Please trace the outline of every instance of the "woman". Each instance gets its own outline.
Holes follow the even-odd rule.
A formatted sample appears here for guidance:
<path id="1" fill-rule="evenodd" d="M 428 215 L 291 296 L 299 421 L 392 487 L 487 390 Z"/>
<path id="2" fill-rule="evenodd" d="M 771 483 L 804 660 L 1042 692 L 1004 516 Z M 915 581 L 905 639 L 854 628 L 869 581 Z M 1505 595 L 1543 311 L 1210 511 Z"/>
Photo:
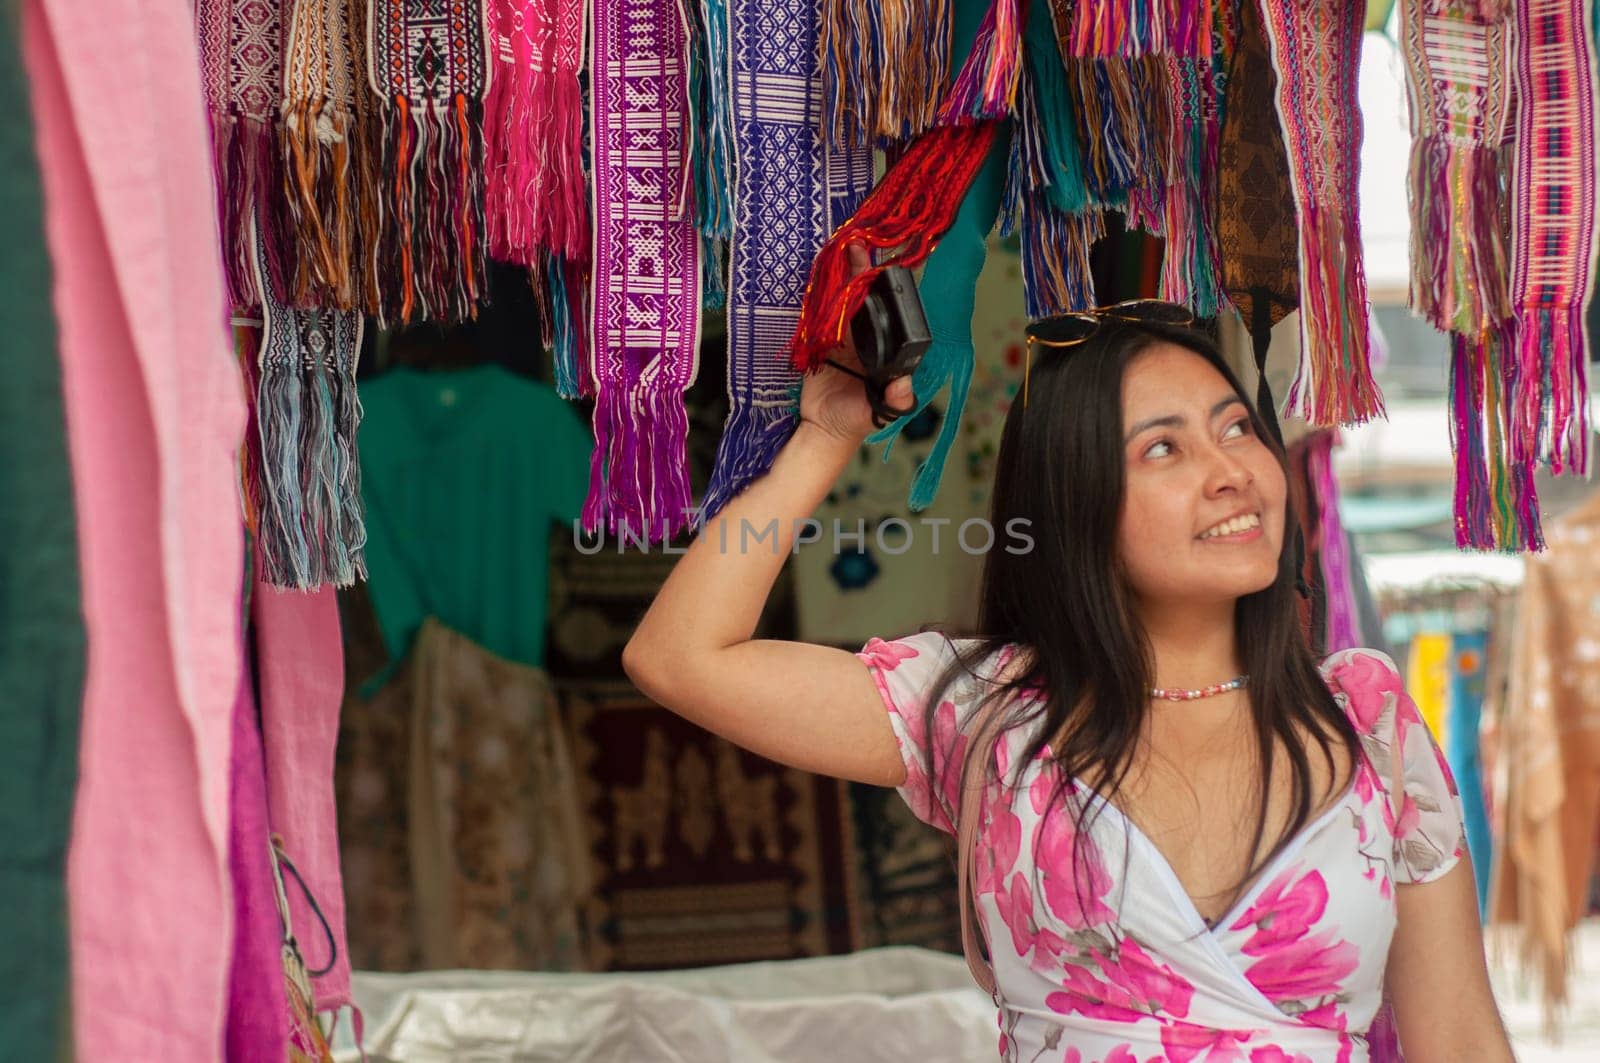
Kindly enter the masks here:
<path id="1" fill-rule="evenodd" d="M 1028 399 L 1014 404 L 1003 432 L 991 523 L 1026 520 L 1032 550 L 988 554 L 977 639 L 951 640 L 936 631 L 868 644 L 861 653 L 750 637 L 800 521 L 811 515 L 872 426 L 860 383 L 832 371 L 805 380 L 797 430 L 768 473 L 720 513 L 729 535 L 703 535 L 681 559 L 623 654 L 629 676 L 653 699 L 745 748 L 800 769 L 898 788 L 920 819 L 959 837 L 963 875 L 991 962 L 972 965 L 999 1005 L 1000 1057 L 1018 1061 L 1362 1061 L 1386 989 L 1408 1063 L 1511 1060 L 1487 980 L 1470 865 L 1462 857 L 1461 813 L 1448 770 L 1387 657 L 1358 649 L 1315 663 L 1301 633 L 1292 550 L 1285 550 L 1285 456 L 1206 336 L 1134 311 L 1047 321 L 1031 329 Z M 776 517 L 780 535 L 740 548 L 740 522 L 764 530 Z M 896 406 L 911 398 L 908 380 L 888 389 Z"/>

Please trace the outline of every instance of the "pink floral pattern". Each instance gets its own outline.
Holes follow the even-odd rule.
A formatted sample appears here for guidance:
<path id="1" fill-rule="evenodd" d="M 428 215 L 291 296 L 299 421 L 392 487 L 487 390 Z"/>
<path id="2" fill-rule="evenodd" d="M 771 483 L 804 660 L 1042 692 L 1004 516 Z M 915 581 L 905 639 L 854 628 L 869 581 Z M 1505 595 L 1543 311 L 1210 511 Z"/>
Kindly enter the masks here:
<path id="1" fill-rule="evenodd" d="M 1349 649 L 1324 661 L 1323 676 L 1359 734 L 1363 753 L 1345 799 L 1290 841 L 1268 872 L 1215 929 L 1207 929 L 1156 847 L 1111 808 L 1080 832 L 1075 814 L 1089 795 L 1042 756 L 1014 771 L 1029 737 L 1019 728 L 1005 731 L 990 763 L 997 770 L 983 791 L 974 861 L 975 902 L 988 939 L 1000 996 L 1000 1059 L 1010 1063 L 1360 1063 L 1368 1058 L 1366 1034 L 1379 1010 L 1383 969 L 1395 919 L 1394 885 L 1432 881 L 1460 860 L 1462 830 L 1454 781 L 1390 660 L 1373 651 Z M 919 818 L 953 835 L 959 774 L 984 681 L 964 677 L 942 695 L 927 734 L 927 696 L 956 647 L 936 632 L 889 642 L 873 638 L 859 655 L 876 680 L 907 767 L 901 793 Z M 926 773 L 930 742 L 938 785 Z"/>

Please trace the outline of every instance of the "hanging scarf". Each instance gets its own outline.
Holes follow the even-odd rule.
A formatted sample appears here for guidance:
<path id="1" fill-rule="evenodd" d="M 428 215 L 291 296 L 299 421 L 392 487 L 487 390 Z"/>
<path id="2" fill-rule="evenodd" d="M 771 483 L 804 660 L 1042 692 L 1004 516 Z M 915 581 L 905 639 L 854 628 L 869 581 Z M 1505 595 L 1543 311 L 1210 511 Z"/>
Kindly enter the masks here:
<path id="1" fill-rule="evenodd" d="M 826 150 L 819 132 L 821 109 L 816 0 L 733 0 L 731 11 L 734 131 L 738 163 L 737 216 L 732 235 L 732 284 L 728 315 L 728 394 L 731 407 L 701 511 L 708 518 L 768 467 L 793 430 L 794 394 L 801 377 L 786 357 L 786 346 L 797 322 L 809 264 L 833 228 L 853 214 L 873 180 L 871 149 Z M 774 37 L 787 43 L 783 49 L 769 46 Z"/>
<path id="2" fill-rule="evenodd" d="M 377 172 L 380 148 L 376 141 L 372 98 L 366 87 L 365 6 L 353 6 L 354 0 L 293 0 L 287 28 L 282 129 L 289 233 L 294 245 L 295 274 L 287 290 L 293 305 L 377 311 L 376 274 L 372 259 L 379 223 Z"/>
<path id="3" fill-rule="evenodd" d="M 1455 470 L 1454 519 L 1457 545 L 1462 548 L 1520 550 L 1541 542 L 1532 460 L 1515 458 L 1507 444 L 1514 438 L 1505 357 L 1515 334 L 1506 326 L 1512 313 L 1508 287 L 1507 206 L 1502 191 L 1506 158 L 1500 147 L 1506 137 L 1512 95 L 1509 22 L 1483 20 L 1470 3 L 1430 4 L 1409 0 L 1401 8 L 1401 42 L 1412 103 L 1410 120 L 1413 139 L 1408 180 L 1412 213 L 1410 302 L 1414 311 L 1451 336 L 1450 411 Z"/>
<path id="4" fill-rule="evenodd" d="M 789 350 L 794 366 L 803 371 L 818 370 L 830 353 L 843 345 L 851 317 L 859 310 L 877 276 L 890 264 L 913 269 L 924 263 L 952 224 L 970 186 L 989 156 L 1000 123 L 1015 107 L 1022 65 L 1017 0 L 992 0 L 981 19 L 956 27 L 954 37 L 966 49 L 961 71 L 938 110 L 943 124 L 918 137 L 902 152 L 853 217 L 834 232 L 813 261 L 799 320 Z M 870 252 L 893 251 L 892 255 L 859 274 L 852 274 L 848 253 L 850 244 L 860 244 Z M 976 14 L 978 0 L 957 0 L 954 17 L 965 20 Z M 896 431 L 903 418 L 884 431 Z"/>
<path id="5" fill-rule="evenodd" d="M 1368 301 L 1360 237 L 1357 187 L 1362 129 L 1357 89 L 1364 6 L 1337 0 L 1261 0 L 1277 80 L 1276 106 L 1283 133 L 1299 229 L 1301 365 L 1287 396 L 1286 408 L 1319 425 L 1361 422 L 1383 414 L 1382 400 L 1368 362 Z"/>
<path id="6" fill-rule="evenodd" d="M 374 0 L 370 7 L 367 77 L 381 101 L 384 219 L 379 265 L 382 294 L 381 321 L 404 323 L 425 319 L 454 321 L 472 318 L 485 294 L 483 99 L 489 83 L 484 9 L 479 0 Z"/>
<path id="7" fill-rule="evenodd" d="M 267 271 L 267 259 L 260 235 L 251 229 L 257 264 L 256 282 L 263 297 L 263 326 L 258 358 L 254 416 L 259 438 L 259 485 L 246 493 L 259 499 L 259 540 L 263 581 L 282 588 L 310 590 L 329 582 L 344 588 L 365 577 L 363 550 L 366 539 L 355 446 L 360 409 L 356 394 L 355 371 L 364 320 L 356 311 L 293 309 L 280 302 Z"/>
<path id="8" fill-rule="evenodd" d="M 734 74 L 732 64 L 738 61 L 737 53 L 730 51 L 730 0 L 680 0 L 689 37 L 690 65 L 689 95 L 693 129 L 693 183 L 696 226 L 713 247 L 733 236 L 735 191 L 734 154 L 735 98 L 729 83 Z M 814 11 L 805 28 L 814 43 L 816 32 Z M 792 49 L 798 42 L 784 37 L 785 44 Z"/>
<path id="9" fill-rule="evenodd" d="M 1461 4 L 1431 4 L 1421 0 L 1407 0 L 1401 6 L 1401 43 L 1410 95 L 1411 155 L 1409 169 L 1409 195 L 1412 211 L 1410 306 L 1439 330 L 1475 336 L 1512 316 L 1508 290 L 1509 260 L 1506 244 L 1500 146 L 1506 139 L 1511 100 L 1511 25 L 1505 21 L 1483 22 Z"/>
<path id="10" fill-rule="evenodd" d="M 282 26 L 279 0 L 198 0 L 195 15 L 201 55 L 203 85 L 210 113 L 218 204 L 230 304 L 241 311 L 260 305 L 256 258 L 249 233 L 255 217 L 266 242 L 266 268 L 278 290 L 283 290 L 290 273 L 280 221 L 284 213 L 278 151 L 278 119 L 282 74 Z"/>
<path id="11" fill-rule="evenodd" d="M 948 85 L 953 0 L 821 0 L 821 43 L 823 99 L 823 129 L 832 147 L 858 147 L 895 142 L 924 133 L 935 124 L 938 106 Z"/>
<path id="12" fill-rule="evenodd" d="M 1283 222 L 1293 215 L 1294 201 L 1282 135 L 1272 104 L 1277 85 L 1256 3 L 1243 3 L 1228 72 L 1219 145 L 1217 235 L 1222 284 L 1230 302 L 1237 308 L 1263 355 L 1269 328 L 1299 305 L 1299 265 L 1294 230 Z"/>
<path id="13" fill-rule="evenodd" d="M 582 525 L 591 532 L 603 529 L 649 542 L 669 538 L 686 523 L 691 499 L 686 453 L 687 421 L 683 393 L 697 374 L 700 332 L 701 246 L 691 218 L 680 215 L 688 169 L 686 38 L 675 0 L 596 0 L 594 9 L 593 160 L 595 247 L 592 283 L 595 450 Z"/>
<path id="14" fill-rule="evenodd" d="M 1596 135 L 1595 30 L 1584 0 L 1518 0 L 1515 57 L 1517 93 L 1511 296 L 1519 320 L 1514 357 L 1517 363 L 1513 448 L 1518 459 L 1539 458 L 1558 474 L 1565 470 L 1588 472 L 1587 345 L 1584 317 L 1594 282 L 1597 239 L 1596 194 Z"/>
<path id="15" fill-rule="evenodd" d="M 485 196 L 490 252 L 496 258 L 530 267 L 539 264 L 547 251 L 569 260 L 580 260 L 588 254 L 589 224 L 583 156 L 583 101 L 579 75 L 584 60 L 584 0 L 491 0 L 495 63 L 484 108 L 487 145 Z"/>
<path id="16" fill-rule="evenodd" d="M 971 331 L 977 284 L 987 253 L 987 235 L 993 228 L 1005 194 L 1010 135 L 1009 123 L 984 122 L 979 128 L 993 128 L 992 135 L 967 149 L 971 154 L 961 165 L 975 165 L 975 172 L 957 180 L 945 194 L 954 193 L 949 222 L 939 218 L 934 227 L 941 236 L 927 252 L 919 288 L 933 342 L 912 374 L 913 409 L 867 438 L 869 443 L 884 443 L 882 458 L 888 462 L 897 436 L 949 385 L 949 395 L 940 419 L 939 433 L 912 483 L 907 506 L 914 512 L 924 510 L 935 498 L 947 456 L 959 429 L 974 369 L 975 352 Z M 1008 114 L 1021 80 L 1021 28 L 1003 5 L 956 0 L 951 39 L 964 58 L 960 73 L 940 112 L 954 122 L 967 115 L 979 118 Z"/>
<path id="17" fill-rule="evenodd" d="M 1009 155 L 1009 132 L 1003 130 L 994 138 L 979 173 L 967 183 L 967 191 L 949 231 L 929 256 L 919 286 L 933 342 L 911 377 L 915 401 L 912 411 L 867 438 L 869 443 L 884 443 L 883 460 L 888 460 L 897 435 L 940 394 L 948 381 L 951 390 L 940 420 L 939 433 L 915 477 L 908 498 L 908 509 L 919 513 L 933 502 L 940 485 L 945 462 L 958 432 L 973 373 L 976 352 L 972 334 L 977 282 L 987 256 L 987 236 L 994 227 L 1003 199 Z"/>
<path id="18" fill-rule="evenodd" d="M 1040 1 L 1029 5 L 1024 32 L 1025 63 L 1011 145 L 1010 175 L 1001 209 L 1001 236 L 1019 235 L 1025 311 L 1030 319 L 1091 308 L 1096 304 L 1089 251 L 1103 233 L 1102 212 L 1091 204 L 1079 148 L 1067 78 L 1050 7 Z"/>
<path id="19" fill-rule="evenodd" d="M 1162 227 L 1165 244 L 1159 291 L 1162 299 L 1188 305 L 1198 317 L 1211 318 L 1217 313 L 1221 294 L 1215 216 L 1220 140 L 1217 79 L 1211 57 L 1167 56 L 1164 65 L 1172 109 L 1169 185 L 1165 195 Z"/>

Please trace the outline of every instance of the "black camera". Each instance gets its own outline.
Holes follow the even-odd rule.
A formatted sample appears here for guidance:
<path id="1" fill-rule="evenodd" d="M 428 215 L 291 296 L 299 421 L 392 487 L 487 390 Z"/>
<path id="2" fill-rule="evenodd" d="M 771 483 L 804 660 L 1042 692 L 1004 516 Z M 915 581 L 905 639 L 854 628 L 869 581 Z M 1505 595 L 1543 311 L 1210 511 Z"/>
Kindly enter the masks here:
<path id="1" fill-rule="evenodd" d="M 886 405 L 886 388 L 894 379 L 913 373 L 933 341 L 913 274 L 903 267 L 889 266 L 876 277 L 862 306 L 852 319 L 851 334 L 856 352 L 862 364 L 868 399 L 872 406 L 875 423 L 881 427 L 908 411 L 898 411 Z"/>

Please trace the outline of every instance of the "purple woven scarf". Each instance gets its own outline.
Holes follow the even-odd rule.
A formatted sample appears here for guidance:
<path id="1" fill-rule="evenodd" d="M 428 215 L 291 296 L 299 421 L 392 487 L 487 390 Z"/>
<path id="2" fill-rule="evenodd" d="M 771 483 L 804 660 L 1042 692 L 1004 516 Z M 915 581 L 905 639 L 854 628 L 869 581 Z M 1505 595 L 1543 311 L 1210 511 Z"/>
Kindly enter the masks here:
<path id="1" fill-rule="evenodd" d="M 687 418 L 683 396 L 698 370 L 701 297 L 700 240 L 685 204 L 688 152 L 686 36 L 675 0 L 594 0 L 592 80 L 594 246 L 592 288 L 595 449 L 582 525 L 650 542 L 670 537 L 686 523 L 692 500 L 686 457 Z"/>
<path id="2" fill-rule="evenodd" d="M 710 517 L 747 484 L 765 472 L 793 429 L 793 392 L 800 379 L 786 352 L 797 323 L 811 261 L 834 227 L 852 214 L 873 183 L 872 155 L 868 149 L 826 150 L 821 134 L 822 90 L 818 58 L 818 6 L 816 0 L 731 0 L 734 133 L 737 162 L 736 216 L 732 244 L 732 282 L 728 308 L 728 391 L 730 411 L 702 508 Z"/>

